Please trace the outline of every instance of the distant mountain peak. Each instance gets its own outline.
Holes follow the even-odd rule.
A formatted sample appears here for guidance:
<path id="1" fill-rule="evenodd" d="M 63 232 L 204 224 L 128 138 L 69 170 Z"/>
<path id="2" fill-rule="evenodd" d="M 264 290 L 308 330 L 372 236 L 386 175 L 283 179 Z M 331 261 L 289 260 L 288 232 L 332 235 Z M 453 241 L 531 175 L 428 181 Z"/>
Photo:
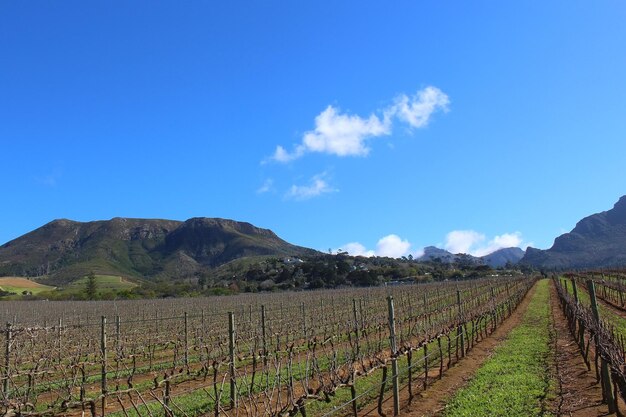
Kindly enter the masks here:
<path id="1" fill-rule="evenodd" d="M 588 216 L 579 221 L 571 231 L 556 238 L 552 247 L 547 250 L 529 248 L 521 262 L 541 268 L 556 269 L 610 267 L 626 266 L 626 196 L 622 196 L 614 205 L 612 209 Z"/>
<path id="2" fill-rule="evenodd" d="M 450 263 L 462 261 L 466 262 L 470 261 L 476 264 L 485 264 L 495 268 L 496 267 L 502 267 L 508 263 L 515 264 L 524 256 L 525 251 L 517 247 L 499 249 L 487 255 L 481 257 L 477 257 L 467 254 L 460 253 L 458 254 L 454 254 L 446 250 L 432 246 L 424 247 L 424 254 L 417 260 L 424 261 L 434 260 L 438 258 L 445 263 Z"/>
<path id="3" fill-rule="evenodd" d="M 525 255 L 525 251 L 518 247 L 511 247 L 507 248 L 502 248 L 480 258 L 487 264 L 492 267 L 503 267 L 508 263 L 514 265 L 518 263 Z"/>

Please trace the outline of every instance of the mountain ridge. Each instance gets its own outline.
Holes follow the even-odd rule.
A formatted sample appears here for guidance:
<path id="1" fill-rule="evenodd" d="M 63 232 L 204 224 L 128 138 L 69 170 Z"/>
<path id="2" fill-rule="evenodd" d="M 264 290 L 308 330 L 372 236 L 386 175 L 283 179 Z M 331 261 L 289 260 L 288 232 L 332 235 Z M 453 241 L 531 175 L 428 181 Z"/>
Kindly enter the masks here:
<path id="1" fill-rule="evenodd" d="M 312 249 L 293 245 L 283 240 L 270 230 L 257 227 L 250 223 L 220 218 L 195 217 L 184 221 L 160 219 L 141 219 L 116 217 L 109 220 L 79 222 L 67 219 L 57 219 L 0 246 L 0 275 L 37 276 L 47 275 L 54 281 L 62 282 L 74 277 L 86 274 L 93 270 L 103 273 L 114 273 L 141 279 L 156 279 L 167 276 L 177 279 L 195 275 L 238 258 L 249 256 L 297 256 L 318 253 Z"/>
<path id="2" fill-rule="evenodd" d="M 612 209 L 587 216 L 580 220 L 570 232 L 561 235 L 556 238 L 551 248 L 542 250 L 529 247 L 521 263 L 539 268 L 556 269 L 615 267 L 626 265 L 626 195 L 621 197 L 614 205 Z"/>
<path id="3" fill-rule="evenodd" d="M 418 261 L 426 261 L 438 259 L 445 263 L 452 263 L 456 262 L 467 263 L 478 265 L 484 264 L 493 268 L 502 267 L 509 263 L 513 265 L 518 263 L 525 253 L 521 248 L 516 247 L 502 248 L 483 256 L 478 257 L 473 255 L 460 253 L 454 254 L 444 249 L 439 248 L 435 246 L 428 246 L 424 248 L 424 254 L 418 258 Z"/>

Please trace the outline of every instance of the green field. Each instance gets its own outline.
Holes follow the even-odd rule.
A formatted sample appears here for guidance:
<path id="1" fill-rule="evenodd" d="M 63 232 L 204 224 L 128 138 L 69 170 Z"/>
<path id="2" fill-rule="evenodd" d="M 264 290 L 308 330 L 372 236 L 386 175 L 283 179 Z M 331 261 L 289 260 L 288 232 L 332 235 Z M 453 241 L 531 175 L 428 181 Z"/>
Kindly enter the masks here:
<path id="1" fill-rule="evenodd" d="M 10 298 L 21 297 L 24 291 L 26 291 L 32 294 L 38 294 L 47 291 L 51 291 L 55 289 L 55 287 L 45 285 L 20 277 L 2 277 L 0 280 L 0 289 L 9 292 L 17 294 Z"/>
<path id="2" fill-rule="evenodd" d="M 12 300 L 18 300 L 29 295 L 37 295 L 54 299 L 60 296 L 63 297 L 83 296 L 87 286 L 88 278 L 85 276 L 63 287 L 55 287 L 41 284 L 22 277 L 6 277 L 0 278 L 0 289 L 14 294 L 3 297 L 3 299 Z M 122 277 L 109 275 L 95 275 L 97 292 L 99 297 L 109 294 L 114 294 L 120 291 L 131 290 L 139 285 L 126 280 Z M 25 290 L 29 294 L 24 294 Z"/>
<path id="3" fill-rule="evenodd" d="M 130 282 L 119 276 L 103 275 L 95 275 L 98 293 L 109 291 L 115 291 L 130 290 L 133 288 L 137 287 L 137 284 Z M 68 293 L 75 293 L 84 292 L 88 281 L 88 277 L 84 277 L 77 280 L 58 290 Z"/>

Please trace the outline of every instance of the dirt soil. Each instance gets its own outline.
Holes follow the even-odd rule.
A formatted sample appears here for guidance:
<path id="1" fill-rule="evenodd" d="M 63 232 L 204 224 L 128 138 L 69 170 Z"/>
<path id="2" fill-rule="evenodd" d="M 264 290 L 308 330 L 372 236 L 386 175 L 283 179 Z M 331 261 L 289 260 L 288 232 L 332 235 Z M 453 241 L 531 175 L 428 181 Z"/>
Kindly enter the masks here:
<path id="1" fill-rule="evenodd" d="M 556 289 L 553 284 L 550 288 L 552 304 L 552 315 L 557 334 L 556 347 L 557 355 L 556 359 L 557 369 L 560 381 L 560 396 L 555 413 L 560 416 L 608 416 L 608 406 L 602 403 L 602 393 L 600 385 L 596 380 L 593 360 L 591 364 L 591 371 L 588 370 L 578 347 L 571 335 L 564 315 L 559 305 Z M 620 397 L 618 401 L 618 407 L 622 414 L 626 411 L 626 405 Z M 594 352 L 591 346 L 590 358 L 593 358 Z M 617 314 L 624 313 L 612 308 Z M 610 304 L 604 303 L 611 308 Z"/>
<path id="2" fill-rule="evenodd" d="M 556 361 L 556 372 L 559 382 L 557 389 L 559 394 L 554 405 L 554 411 L 556 415 L 581 417 L 594 416 L 608 416 L 608 405 L 601 404 L 602 396 L 600 384 L 596 382 L 595 373 L 593 369 L 593 363 L 591 363 L 592 371 L 588 370 L 578 346 L 569 332 L 567 321 L 560 307 L 556 290 L 553 283 L 550 287 L 552 315 L 555 333 Z"/>
<path id="3" fill-rule="evenodd" d="M 441 415 L 447 403 L 457 390 L 465 385 L 472 377 L 476 371 L 492 354 L 495 348 L 508 336 L 509 332 L 519 324 L 535 291 L 533 286 L 519 305 L 503 323 L 499 325 L 495 332 L 487 338 L 476 345 L 466 356 L 448 370 L 445 370 L 441 379 L 429 379 L 429 385 L 426 390 L 416 394 L 409 405 L 408 387 L 404 386 L 400 393 L 400 415 L 408 417 L 436 416 Z M 393 415 L 393 405 L 391 400 L 387 399 L 382 408 L 386 415 Z M 376 404 L 372 405 L 364 410 L 363 416 L 378 416 Z M 436 371 L 432 370 L 437 378 Z"/>

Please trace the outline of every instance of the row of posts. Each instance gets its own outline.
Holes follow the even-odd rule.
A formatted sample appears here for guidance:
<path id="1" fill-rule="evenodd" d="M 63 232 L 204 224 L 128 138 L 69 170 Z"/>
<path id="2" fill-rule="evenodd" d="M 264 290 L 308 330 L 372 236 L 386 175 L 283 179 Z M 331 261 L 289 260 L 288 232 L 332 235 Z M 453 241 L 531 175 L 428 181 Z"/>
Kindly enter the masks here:
<path id="1" fill-rule="evenodd" d="M 604 358 L 600 356 L 601 365 L 600 368 L 600 374 L 603 398 L 603 399 L 608 405 L 609 413 L 611 414 L 617 412 L 613 393 L 610 373 L 609 371 L 608 364 Z M 601 324 L 598 306 L 597 302 L 595 284 L 593 280 L 587 280 L 586 283 L 590 299 L 590 304 L 593 316 L 597 326 L 600 328 Z M 573 277 L 571 280 L 574 299 L 577 305 L 580 303 L 577 288 L 576 281 Z M 567 282 L 565 279 L 564 284 L 567 293 Z"/>
<path id="2" fill-rule="evenodd" d="M 108 380 L 107 373 L 108 363 L 107 334 L 107 316 L 101 316 L 100 342 L 101 362 L 101 405 L 104 416 L 104 411 L 107 405 L 106 397 L 108 392 Z M 13 326 L 10 322 L 6 324 L 5 335 L 5 361 L 4 365 L 5 373 L 3 376 L 3 388 L 4 398 L 8 399 L 10 394 L 11 365 L 10 360 L 12 351 L 13 337 Z M 186 311 L 184 314 L 184 362 L 186 368 L 189 364 L 188 323 L 188 315 Z M 231 368 L 231 375 L 234 375 L 234 322 L 233 313 L 229 313 L 231 326 L 229 328 L 231 345 L 230 354 L 232 364 Z M 120 348 L 121 324 L 121 318 L 116 316 L 115 321 L 116 329 L 115 327 L 116 348 Z M 62 322 L 60 318 L 57 332 L 59 355 L 59 360 L 62 360 Z"/>
<path id="3" fill-rule="evenodd" d="M 392 356 L 391 362 L 394 416 L 398 415 L 400 411 L 399 394 L 399 376 L 397 358 L 397 342 L 395 324 L 395 312 L 393 295 L 387 297 L 388 305 L 389 333 Z M 231 409 L 236 408 L 238 404 L 236 384 L 236 360 L 235 351 L 236 347 L 235 328 L 235 317 L 233 312 L 228 312 L 229 351 L 230 403 Z M 107 406 L 108 382 L 107 316 L 101 316 L 100 348 L 101 352 L 101 404 L 103 415 Z M 5 332 L 6 336 L 5 353 L 5 372 L 3 384 L 3 390 L 5 398 L 9 398 L 10 367 L 11 348 L 13 340 L 13 329 L 11 323 L 7 323 Z M 267 366 L 267 357 L 266 310 L 264 305 L 261 305 L 261 314 L 262 345 L 264 362 Z M 183 318 L 184 322 L 184 366 L 189 367 L 188 322 L 188 315 L 185 311 Z M 115 316 L 115 339 L 116 347 L 120 348 L 121 324 L 120 316 Z M 304 302 L 301 306 L 303 321 L 303 328 L 306 336 L 307 326 Z M 356 300 L 353 300 L 353 309 L 356 331 L 358 332 Z M 461 316 L 461 294 L 457 289 L 457 302 L 459 318 Z M 62 321 L 59 322 L 58 336 L 59 350 L 61 350 L 61 335 Z M 464 332 L 459 329 L 461 341 L 462 353 L 464 355 Z M 358 308 L 362 309 L 360 303 Z"/>
<path id="4" fill-rule="evenodd" d="M 399 374 L 397 360 L 397 355 L 398 351 L 397 346 L 395 323 L 395 312 L 393 296 L 390 295 L 387 297 L 388 305 L 389 331 L 391 354 L 392 387 L 393 403 L 393 415 L 397 417 L 400 413 L 400 401 L 399 378 Z M 464 339 L 465 335 L 460 319 L 457 331 L 460 336 L 461 354 L 463 358 L 465 355 L 465 343 Z M 462 316 L 461 291 L 457 290 L 457 306 L 459 320 Z M 427 360 L 427 355 L 425 351 L 425 360 Z M 356 312 L 356 306 L 354 305 L 355 310 Z M 425 344 L 425 349 L 428 347 Z"/>

